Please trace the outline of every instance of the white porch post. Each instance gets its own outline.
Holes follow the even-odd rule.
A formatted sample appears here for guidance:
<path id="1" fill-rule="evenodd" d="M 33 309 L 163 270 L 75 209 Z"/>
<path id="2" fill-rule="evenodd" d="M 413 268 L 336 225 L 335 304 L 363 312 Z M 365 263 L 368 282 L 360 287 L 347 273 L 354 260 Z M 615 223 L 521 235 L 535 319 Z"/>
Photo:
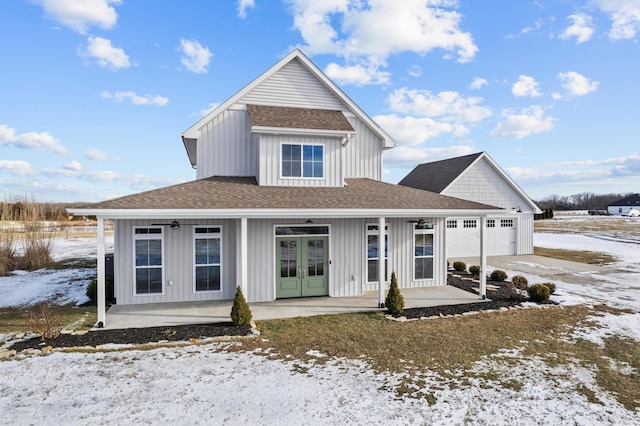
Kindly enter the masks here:
<path id="1" fill-rule="evenodd" d="M 104 218 L 97 218 L 97 237 L 98 241 L 97 254 L 97 314 L 98 320 L 97 327 L 102 329 L 106 324 L 106 312 L 105 289 L 105 246 L 104 223 Z"/>
<path id="2" fill-rule="evenodd" d="M 486 268 L 487 264 L 486 259 L 486 229 L 487 217 L 480 217 L 480 264 L 480 283 L 479 287 L 480 293 L 480 298 L 485 300 L 486 296 Z"/>
<path id="3" fill-rule="evenodd" d="M 240 247 L 241 245 L 240 254 L 240 275 L 239 284 L 246 299 L 250 296 L 246 293 L 248 292 L 248 220 L 246 217 L 242 217 L 240 221 Z"/>
<path id="4" fill-rule="evenodd" d="M 385 295 L 386 280 L 385 279 L 386 275 L 385 264 L 385 218 L 380 216 L 378 226 L 379 230 L 378 243 L 378 258 L 379 266 L 378 264 L 379 292 L 379 302 L 378 307 L 384 307 Z"/>

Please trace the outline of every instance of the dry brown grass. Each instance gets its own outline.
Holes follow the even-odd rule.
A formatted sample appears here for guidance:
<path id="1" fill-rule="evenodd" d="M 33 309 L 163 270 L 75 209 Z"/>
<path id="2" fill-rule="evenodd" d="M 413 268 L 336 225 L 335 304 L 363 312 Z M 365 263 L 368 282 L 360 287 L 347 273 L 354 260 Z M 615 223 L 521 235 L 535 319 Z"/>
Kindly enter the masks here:
<path id="1" fill-rule="evenodd" d="M 554 249 L 538 247 L 534 247 L 534 254 L 541 256 L 567 260 L 581 263 L 599 265 L 604 266 L 616 262 L 616 258 L 608 254 L 590 251 L 577 250 Z"/>

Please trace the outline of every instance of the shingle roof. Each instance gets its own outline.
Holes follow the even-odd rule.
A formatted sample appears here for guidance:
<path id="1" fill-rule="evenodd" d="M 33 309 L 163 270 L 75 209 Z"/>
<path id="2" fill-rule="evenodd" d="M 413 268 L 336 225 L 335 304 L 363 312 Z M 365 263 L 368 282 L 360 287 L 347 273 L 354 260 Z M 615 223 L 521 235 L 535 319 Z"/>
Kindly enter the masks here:
<path id="1" fill-rule="evenodd" d="M 254 105 L 247 105 L 247 109 L 252 126 L 276 127 L 280 128 L 324 130 L 355 131 L 341 111 L 274 106 Z"/>
<path id="2" fill-rule="evenodd" d="M 415 189 L 363 178 L 355 179 L 347 179 L 345 187 L 305 187 L 259 186 L 254 177 L 212 177 L 87 205 L 81 208 L 90 210 L 133 209 L 313 209 L 377 209 L 464 210 L 495 210 L 495 207 Z"/>
<path id="3" fill-rule="evenodd" d="M 482 154 L 481 152 L 464 156 L 444 160 L 421 164 L 417 166 L 404 178 L 398 183 L 401 185 L 433 192 L 440 193 L 448 186 Z"/>
<path id="4" fill-rule="evenodd" d="M 634 194 L 630 196 L 616 201 L 608 205 L 611 206 L 640 206 L 640 194 Z"/>

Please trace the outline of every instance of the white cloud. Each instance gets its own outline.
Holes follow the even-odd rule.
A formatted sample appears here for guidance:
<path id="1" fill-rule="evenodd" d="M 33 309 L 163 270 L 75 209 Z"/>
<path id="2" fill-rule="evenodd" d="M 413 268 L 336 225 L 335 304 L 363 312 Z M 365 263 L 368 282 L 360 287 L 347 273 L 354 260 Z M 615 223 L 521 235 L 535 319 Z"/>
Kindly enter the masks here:
<path id="1" fill-rule="evenodd" d="M 420 77 L 422 74 L 422 67 L 418 65 L 414 65 L 408 70 L 408 74 L 413 77 Z"/>
<path id="2" fill-rule="evenodd" d="M 13 175 L 21 176 L 25 176 L 32 175 L 34 172 L 30 163 L 20 160 L 0 160 L 0 173 L 7 173 Z"/>
<path id="3" fill-rule="evenodd" d="M 190 71 L 196 73 L 206 73 L 210 60 L 213 55 L 207 47 L 201 45 L 199 42 L 192 40 L 181 39 L 181 46 L 182 54 L 181 63 Z"/>
<path id="4" fill-rule="evenodd" d="M 82 170 L 82 166 L 78 161 L 74 160 L 73 160 L 68 163 L 66 163 L 63 167 L 64 169 L 77 172 Z"/>
<path id="5" fill-rule="evenodd" d="M 418 164 L 466 155 L 473 153 L 474 151 L 473 147 L 461 145 L 463 146 L 438 147 L 400 146 L 388 151 L 384 155 L 384 161 L 385 167 L 408 168 L 414 167 Z"/>
<path id="6" fill-rule="evenodd" d="M 591 39 L 595 31 L 593 24 L 593 20 L 591 16 L 584 14 L 576 14 L 570 15 L 567 19 L 572 21 L 572 25 L 571 25 L 559 35 L 559 38 L 564 39 L 576 38 L 576 45 L 587 41 Z"/>
<path id="7" fill-rule="evenodd" d="M 470 89 L 475 90 L 481 89 L 484 86 L 488 85 L 488 81 L 486 79 L 479 77 L 475 77 L 471 83 L 470 85 Z"/>
<path id="8" fill-rule="evenodd" d="M 107 30 L 115 26 L 117 19 L 117 14 L 112 5 L 120 5 L 123 0 L 35 0 L 36 4 L 41 5 L 47 17 L 66 26 L 79 33 L 85 34 L 88 27 L 95 26 Z"/>
<path id="9" fill-rule="evenodd" d="M 542 95 L 538 89 L 538 82 L 532 77 L 524 75 L 520 75 L 518 81 L 512 85 L 512 92 L 514 96 L 519 97 L 538 97 Z"/>
<path id="10" fill-rule="evenodd" d="M 129 56 L 125 54 L 124 50 L 113 46 L 110 40 L 99 37 L 88 37 L 88 45 L 86 49 L 80 51 L 79 54 L 83 56 L 95 58 L 97 62 L 101 67 L 116 70 L 129 68 L 130 66 Z"/>
<path id="11" fill-rule="evenodd" d="M 467 62 L 473 59 L 478 51 L 471 34 L 462 30 L 460 26 L 462 15 L 455 10 L 459 3 L 455 0 L 406 0 L 401 2 L 394 0 L 381 0 L 365 2 L 358 0 L 290 0 L 294 21 L 294 26 L 300 33 L 305 43 L 303 47 L 308 54 L 333 54 L 344 57 L 346 61 L 346 67 L 358 64 L 368 71 L 384 67 L 388 56 L 404 52 L 413 52 L 423 55 L 437 48 L 456 55 L 458 62 Z M 357 82 L 367 81 L 378 84 L 380 80 L 373 78 L 368 80 L 360 78 L 353 80 Z"/>
<path id="12" fill-rule="evenodd" d="M 139 95 L 132 91 L 120 91 L 113 93 L 113 94 L 107 91 L 103 91 L 100 96 L 105 99 L 111 99 L 115 102 L 119 103 L 125 100 L 125 99 L 129 99 L 133 105 L 150 105 L 163 106 L 170 102 L 168 98 L 157 95 L 154 96 L 146 94 L 144 95 Z"/>
<path id="13" fill-rule="evenodd" d="M 208 108 L 200 110 L 199 112 L 199 116 L 202 117 L 206 116 L 208 114 L 217 108 L 220 104 L 218 103 L 210 103 L 208 107 Z"/>
<path id="14" fill-rule="evenodd" d="M 483 99 L 480 97 L 464 97 L 457 92 L 453 91 L 446 91 L 433 94 L 427 90 L 419 90 L 403 88 L 394 91 L 389 95 L 388 99 L 390 106 L 393 111 L 425 117 L 438 117 L 446 121 L 461 123 L 468 122 L 477 122 L 492 115 L 492 113 L 490 109 L 481 105 Z"/>
<path id="15" fill-rule="evenodd" d="M 327 76 L 333 80 L 341 84 L 353 84 L 359 86 L 370 84 L 385 84 L 389 83 L 390 73 L 379 70 L 379 67 L 371 65 L 367 67 L 360 65 L 353 65 L 341 66 L 335 63 L 329 63 L 324 71 Z"/>
<path id="16" fill-rule="evenodd" d="M 113 157 L 112 157 L 107 153 L 103 151 L 96 149 L 91 148 L 87 150 L 84 155 L 87 158 L 94 161 L 105 161 L 118 160 L 117 158 Z"/>
<path id="17" fill-rule="evenodd" d="M 65 154 L 69 151 L 61 145 L 59 140 L 55 138 L 48 132 L 37 133 L 35 132 L 29 132 L 21 134 L 16 134 L 14 129 L 4 125 L 0 125 L 0 145 L 9 144 L 13 145 L 19 148 L 26 149 L 32 151 L 39 151 L 48 150 L 60 154 Z"/>
<path id="18" fill-rule="evenodd" d="M 463 126 L 457 126 L 451 123 L 440 122 L 428 117 L 400 117 L 394 114 L 386 115 L 375 116 L 374 120 L 383 128 L 402 146 L 410 146 L 422 144 L 429 139 L 448 133 L 453 133 L 459 135 L 468 134 L 468 130 Z"/>
<path id="19" fill-rule="evenodd" d="M 613 21 L 608 35 L 612 40 L 629 39 L 634 38 L 640 29 L 640 2 L 637 0 L 593 0 L 593 3 L 597 5 L 603 12 L 608 13 Z"/>
<path id="20" fill-rule="evenodd" d="M 242 18 L 246 18 L 246 13 L 248 9 L 252 9 L 255 5 L 255 4 L 254 0 L 239 0 L 238 3 L 238 17 Z"/>
<path id="21" fill-rule="evenodd" d="M 528 26 L 523 28 L 518 34 L 510 34 L 505 38 L 511 39 L 515 39 L 521 37 L 519 36 L 525 34 L 539 30 L 544 24 L 543 20 L 538 19 L 532 26 Z"/>
<path id="22" fill-rule="evenodd" d="M 599 84 L 599 82 L 595 82 L 580 74 L 579 73 L 570 71 L 570 72 L 558 73 L 558 79 L 562 81 L 562 85 L 568 92 L 571 96 L 582 96 L 592 92 L 596 91 Z"/>
<path id="23" fill-rule="evenodd" d="M 556 118 L 546 116 L 542 107 L 534 105 L 519 112 L 515 112 L 510 110 L 504 110 L 503 113 L 504 120 L 493 129 L 490 134 L 493 137 L 513 137 L 520 139 L 530 135 L 552 130 Z"/>

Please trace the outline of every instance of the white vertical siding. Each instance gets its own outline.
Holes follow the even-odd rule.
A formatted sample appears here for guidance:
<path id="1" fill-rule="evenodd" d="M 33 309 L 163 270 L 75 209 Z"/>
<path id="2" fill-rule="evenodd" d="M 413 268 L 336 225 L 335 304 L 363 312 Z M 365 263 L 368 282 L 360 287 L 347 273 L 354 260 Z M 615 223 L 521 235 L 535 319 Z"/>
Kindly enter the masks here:
<path id="1" fill-rule="evenodd" d="M 197 175 L 198 179 L 214 176 L 256 176 L 256 147 L 251 144 L 251 130 L 247 111 L 240 109 L 228 109 L 221 113 L 200 129 L 200 135 L 198 141 L 198 154 Z"/>
<path id="2" fill-rule="evenodd" d="M 255 104 L 336 110 L 342 110 L 347 109 L 342 101 L 307 69 L 299 60 L 295 59 L 287 64 L 251 91 L 241 98 L 240 103 Z"/>
<path id="3" fill-rule="evenodd" d="M 518 213 L 518 242 L 517 240 L 518 249 L 517 254 L 521 255 L 524 254 L 533 254 L 534 250 L 533 240 L 534 226 L 534 212 Z"/>
<path id="4" fill-rule="evenodd" d="M 259 174 L 258 181 L 260 185 L 279 186 L 332 186 L 334 187 L 343 185 L 342 178 L 341 157 L 342 153 L 341 144 L 341 139 L 324 137 L 268 135 L 260 135 L 260 145 Z M 324 145 L 324 179 L 284 178 L 280 177 L 281 155 L 281 143 Z"/>
<path id="5" fill-rule="evenodd" d="M 345 178 L 367 178 L 380 181 L 382 178 L 382 163 L 383 141 L 374 133 L 360 120 L 352 116 L 347 116 L 348 120 L 357 133 L 345 148 L 344 161 Z"/>

